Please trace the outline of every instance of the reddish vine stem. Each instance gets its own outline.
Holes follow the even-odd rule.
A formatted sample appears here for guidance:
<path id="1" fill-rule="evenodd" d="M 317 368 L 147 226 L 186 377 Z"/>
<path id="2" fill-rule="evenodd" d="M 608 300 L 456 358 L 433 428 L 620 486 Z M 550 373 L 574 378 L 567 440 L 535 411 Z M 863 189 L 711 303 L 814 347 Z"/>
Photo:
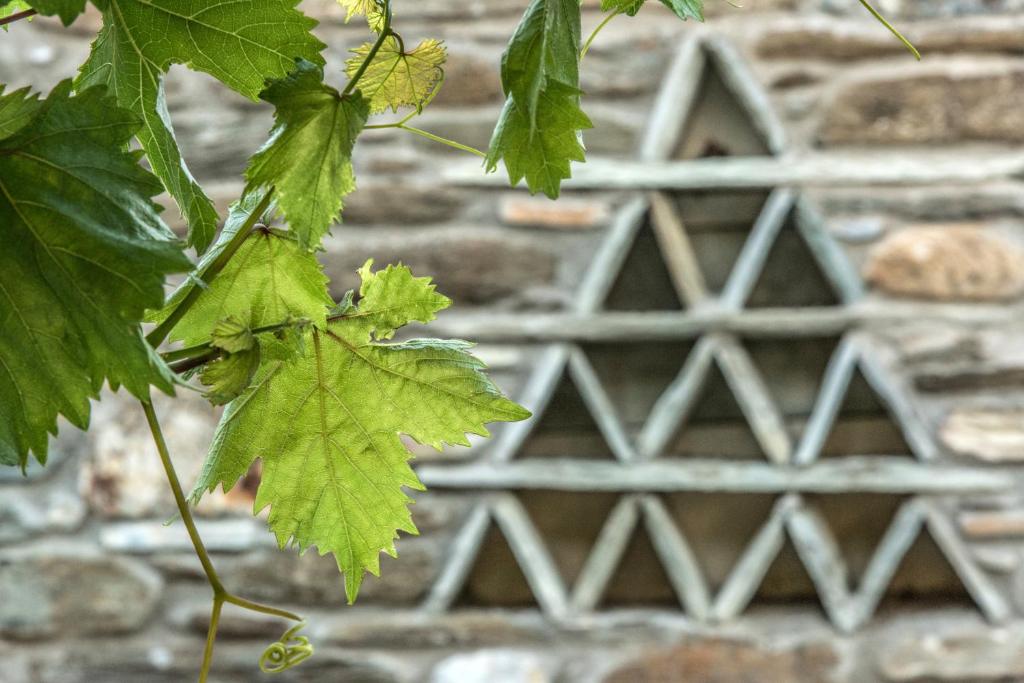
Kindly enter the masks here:
<path id="1" fill-rule="evenodd" d="M 38 14 L 38 11 L 34 9 L 29 9 L 8 16 L 0 19 L 0 26 L 2 26 L 10 24 L 20 20 L 29 18 Z"/>

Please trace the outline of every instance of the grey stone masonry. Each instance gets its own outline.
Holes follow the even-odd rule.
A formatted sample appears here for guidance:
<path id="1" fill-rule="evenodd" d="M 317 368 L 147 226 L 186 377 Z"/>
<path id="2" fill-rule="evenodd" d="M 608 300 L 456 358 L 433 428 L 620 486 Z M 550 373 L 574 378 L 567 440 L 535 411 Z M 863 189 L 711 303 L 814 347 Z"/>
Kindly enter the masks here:
<path id="1" fill-rule="evenodd" d="M 1024 680 L 1024 47 L 1024 1 L 1012 0 L 878 0 L 877 4 L 925 53 L 918 64 L 853 0 L 709 0 L 706 25 L 678 22 L 657 1 L 608 25 L 584 62 L 585 107 L 596 125 L 583 136 L 592 162 L 578 167 L 560 202 L 530 196 L 457 152 L 395 130 L 370 130 L 355 149 L 359 183 L 320 255 L 336 297 L 351 287 L 363 261 L 405 262 L 457 302 L 425 333 L 474 340 L 500 386 L 535 412 L 533 420 L 495 429 L 494 440 L 440 453 L 414 446 L 419 474 L 429 488 L 412 508 L 420 536 L 403 538 L 350 608 L 333 558 L 278 550 L 253 502 L 258 466 L 228 494 L 209 494 L 198 507 L 199 527 L 226 582 L 239 593 L 302 612 L 317 655 L 276 680 L 390 683 L 883 682 Z M 178 682 L 194 675 L 208 620 L 208 589 L 174 509 L 140 409 L 128 396 L 106 392 L 85 435 L 63 424 L 48 467 L 0 473 L 0 683 Z M 405 36 L 445 38 L 450 56 L 444 90 L 416 125 L 475 146 L 485 146 L 501 106 L 500 54 L 527 0 L 394 0 Z M 266 139 L 272 111 L 179 66 L 168 76 L 167 103 L 187 160 L 222 212 L 240 194 L 245 161 Z M 68 30 L 47 19 L 19 23 L 0 35 L 0 83 L 48 88 L 74 74 L 99 23 L 94 9 Z M 155 399 L 179 472 L 188 484 L 197 475 L 219 414 L 195 393 Z M 214 679 L 228 683 L 258 680 L 257 657 L 286 627 L 262 616 L 227 610 Z M 305 0 L 327 47 L 328 79 L 342 83 L 342 60 L 368 36 L 333 0 Z M 585 30 L 601 21 L 599 0 L 583 0 Z M 178 211 L 168 202 L 167 222 L 183 231 Z"/>

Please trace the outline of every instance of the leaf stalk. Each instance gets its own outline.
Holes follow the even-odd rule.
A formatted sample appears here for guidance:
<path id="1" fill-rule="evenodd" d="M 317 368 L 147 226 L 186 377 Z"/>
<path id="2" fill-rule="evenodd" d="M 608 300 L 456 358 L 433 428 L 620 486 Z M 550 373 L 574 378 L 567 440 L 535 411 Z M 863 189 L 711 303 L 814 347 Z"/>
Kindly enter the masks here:
<path id="1" fill-rule="evenodd" d="M 20 20 L 29 18 L 38 14 L 38 11 L 34 9 L 29 9 L 8 16 L 0 19 L 0 26 L 4 26 L 16 22 Z"/>
<path id="2" fill-rule="evenodd" d="M 258 603 L 233 595 L 227 591 L 218 575 L 198 530 L 171 458 L 158 418 L 151 402 L 142 402 L 143 409 L 179 514 L 186 529 L 196 555 L 201 564 L 208 582 L 213 592 L 211 616 L 198 683 L 206 683 L 212 663 L 213 653 L 220 616 L 224 603 L 231 604 L 247 610 L 298 622 L 303 622 L 302 617 L 290 611 Z"/>

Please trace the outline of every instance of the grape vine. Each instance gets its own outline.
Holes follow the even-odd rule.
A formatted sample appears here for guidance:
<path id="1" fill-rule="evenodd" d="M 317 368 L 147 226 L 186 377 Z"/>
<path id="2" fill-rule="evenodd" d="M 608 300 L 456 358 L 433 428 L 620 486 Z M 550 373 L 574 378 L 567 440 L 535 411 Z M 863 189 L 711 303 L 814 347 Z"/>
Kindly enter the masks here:
<path id="1" fill-rule="evenodd" d="M 283 671 L 314 654 L 297 614 L 241 598 L 224 587 L 197 530 L 190 508 L 208 491 L 232 489 L 258 458 L 263 464 L 253 512 L 269 508 L 268 523 L 280 546 L 334 554 L 350 602 L 355 601 L 365 572 L 378 573 L 380 552 L 394 554 L 398 532 L 416 533 L 405 490 L 422 490 L 399 435 L 436 447 L 469 443 L 467 434 L 488 435 L 486 423 L 526 419 L 530 413 L 502 395 L 464 341 L 428 339 L 392 340 L 400 329 L 413 322 L 428 323 L 452 302 L 402 265 L 360 268 L 361 287 L 335 302 L 315 254 L 357 183 L 351 157 L 362 131 L 391 127 L 482 157 L 487 172 L 504 165 L 511 182 L 556 198 L 574 163 L 585 161 L 582 133 L 592 125 L 581 105 L 580 62 L 603 27 L 619 15 L 636 16 L 645 0 L 601 0 L 605 17 L 584 41 L 579 0 L 531 0 L 501 60 L 501 80 L 507 98 L 487 150 L 478 150 L 412 125 L 443 86 L 446 47 L 434 38 L 409 45 L 394 27 L 392 0 L 339 0 L 349 19 L 362 15 L 372 36 L 343 66 L 348 82 L 339 90 L 325 83 L 323 45 L 296 0 L 91 0 L 103 22 L 75 79 L 63 81 L 46 95 L 0 85 L 0 361 L 0 464 L 26 468 L 31 456 L 44 466 L 59 415 L 82 430 L 104 383 L 139 399 L 182 520 L 212 591 L 211 620 L 198 680 L 208 680 L 220 617 L 225 604 L 295 622 L 258 660 L 262 671 Z M 163 76 L 174 63 L 205 72 L 244 96 L 273 106 L 275 119 L 268 140 L 248 161 L 244 191 L 223 223 L 179 151 L 167 107 Z M 184 385 L 201 391 L 211 404 L 226 406 L 198 480 L 187 495 L 176 472 L 149 395 L 153 388 L 171 395 Z M 0 26 L 41 15 L 69 25 L 86 10 L 86 0 L 0 0 Z M 163 222 L 153 198 L 164 190 L 174 199 L 189 229 L 180 241 Z M 703 20 L 702 0 L 659 0 L 681 19 Z M 165 278 L 187 272 L 185 282 L 165 300 Z M 912 45 L 863 0 L 866 8 L 912 50 Z M 377 123 L 372 116 L 406 111 L 398 121 Z M 187 246 L 200 255 L 196 264 L 185 255 Z"/>

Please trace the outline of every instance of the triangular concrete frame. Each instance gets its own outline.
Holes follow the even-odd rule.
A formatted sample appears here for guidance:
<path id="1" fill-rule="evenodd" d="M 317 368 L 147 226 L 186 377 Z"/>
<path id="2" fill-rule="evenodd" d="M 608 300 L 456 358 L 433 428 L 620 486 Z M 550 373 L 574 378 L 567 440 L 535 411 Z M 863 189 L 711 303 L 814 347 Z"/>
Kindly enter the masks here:
<path id="1" fill-rule="evenodd" d="M 912 497 L 901 506 L 875 550 L 859 586 L 851 591 L 846 584 L 847 570 L 835 537 L 822 517 L 798 492 L 783 493 L 714 596 L 689 542 L 655 492 L 625 492 L 608 517 L 571 591 L 566 587 L 545 544 L 521 503 L 513 493 L 485 494 L 472 509 L 424 606 L 429 612 L 450 609 L 470 573 L 490 524 L 496 523 L 503 532 L 543 612 L 555 620 L 571 619 L 595 610 L 638 525 L 643 522 L 683 609 L 695 620 L 714 622 L 735 618 L 748 606 L 789 536 L 831 622 L 842 631 L 852 631 L 870 619 L 906 552 L 927 528 L 985 616 L 995 622 L 1012 614 L 1008 600 L 977 566 L 950 518 L 950 510 L 927 488 L 909 490 Z M 774 466 L 796 470 L 814 467 L 839 411 L 854 371 L 859 368 L 899 425 L 918 462 L 935 459 L 938 450 L 923 420 L 883 366 L 881 352 L 857 332 L 845 332 L 831 359 L 803 435 L 794 443 L 757 367 L 734 333 L 712 330 L 700 337 L 679 373 L 654 406 L 636 441 L 632 443 L 584 351 L 574 343 L 557 343 L 542 351 L 521 402 L 539 416 L 544 412 L 561 377 L 569 373 L 620 465 L 641 464 L 659 455 L 666 442 L 685 421 L 713 362 L 722 370 L 756 438 Z M 582 283 L 572 311 L 578 314 L 599 314 L 639 232 L 649 219 L 677 295 L 686 309 L 712 308 L 741 315 L 781 229 L 789 217 L 843 306 L 857 302 L 864 293 L 859 277 L 814 210 L 791 189 L 775 189 L 763 207 L 720 296 L 710 295 L 681 216 L 667 193 L 656 192 L 628 201 L 602 243 Z M 645 161 L 668 161 L 686 128 L 686 115 L 696 100 L 705 68 L 713 65 L 774 156 L 786 156 L 786 133 L 758 82 L 730 44 L 699 29 L 679 49 L 663 85 L 638 156 Z M 506 426 L 486 456 L 492 467 L 510 461 L 529 436 L 536 420 Z"/>
<path id="2" fill-rule="evenodd" d="M 855 372 L 859 369 L 902 433 L 914 457 L 927 462 L 938 457 L 938 448 L 926 424 L 907 398 L 902 388 L 894 382 L 891 375 L 882 366 L 877 352 L 865 337 L 855 332 L 848 332 L 841 340 L 826 369 L 818 396 L 793 458 L 794 465 L 809 465 L 817 460 L 838 416 Z"/>
<path id="3" fill-rule="evenodd" d="M 770 103 L 766 94 L 742 57 L 732 45 L 720 37 L 699 29 L 681 43 L 664 79 L 647 128 L 648 132 L 641 145 L 639 156 L 642 161 L 666 161 L 678 146 L 707 68 L 715 68 L 736 101 L 744 110 L 771 154 L 780 156 L 788 146 L 785 129 Z"/>

